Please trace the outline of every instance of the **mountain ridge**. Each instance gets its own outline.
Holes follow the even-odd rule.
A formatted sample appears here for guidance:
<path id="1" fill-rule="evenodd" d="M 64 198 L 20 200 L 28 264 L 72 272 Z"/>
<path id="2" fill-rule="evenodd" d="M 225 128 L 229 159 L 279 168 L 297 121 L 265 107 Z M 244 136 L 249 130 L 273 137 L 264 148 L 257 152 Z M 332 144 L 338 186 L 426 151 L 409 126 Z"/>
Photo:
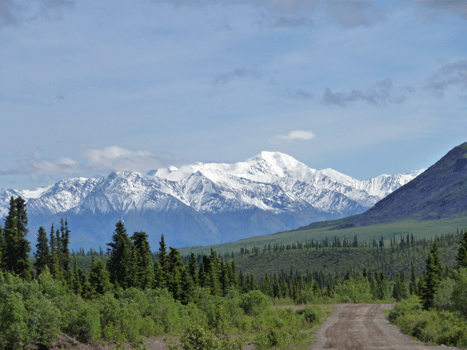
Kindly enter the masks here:
<path id="1" fill-rule="evenodd" d="M 97 179 L 78 178 L 61 180 L 49 187 L 30 190 L 15 190 L 9 189 L 0 191 L 0 214 L 6 215 L 9 197 L 22 195 L 26 200 L 32 230 L 41 225 L 45 227 L 63 217 L 69 218 L 70 227 L 82 235 L 81 245 L 87 241 L 103 242 L 111 234 L 114 224 L 120 219 L 124 219 L 128 230 L 145 230 L 153 239 L 153 245 L 163 232 L 169 244 L 176 246 L 220 243 L 261 234 L 267 234 L 296 228 L 314 221 L 339 218 L 360 213 L 371 207 L 384 196 L 411 180 L 418 172 L 410 174 L 382 175 L 376 178 L 360 181 L 331 169 L 319 170 L 312 169 L 290 156 L 277 152 L 263 152 L 245 161 L 233 164 L 219 163 L 198 163 L 177 168 L 173 167 L 151 171 L 148 175 L 130 171 L 113 173 Z"/>

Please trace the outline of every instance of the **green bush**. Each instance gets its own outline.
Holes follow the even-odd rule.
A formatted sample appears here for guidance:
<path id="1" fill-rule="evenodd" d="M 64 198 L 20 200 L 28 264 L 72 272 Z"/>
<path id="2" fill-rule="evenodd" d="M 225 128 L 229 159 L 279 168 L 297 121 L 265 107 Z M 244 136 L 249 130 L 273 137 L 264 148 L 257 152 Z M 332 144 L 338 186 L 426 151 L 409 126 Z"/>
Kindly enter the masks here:
<path id="1" fill-rule="evenodd" d="M 99 310 L 88 303 L 78 296 L 74 298 L 70 306 L 70 310 L 68 314 L 68 324 L 64 330 L 69 335 L 76 338 L 80 341 L 86 343 L 99 339 L 101 334 L 101 328 Z"/>
<path id="2" fill-rule="evenodd" d="M 287 333 L 284 331 L 275 329 L 271 329 L 268 333 L 259 335 L 255 337 L 255 339 L 253 343 L 258 350 L 262 350 L 269 349 L 273 347 L 280 346 L 284 344 L 287 338 Z"/>
<path id="3" fill-rule="evenodd" d="M 145 291 L 145 294 L 149 303 L 147 313 L 153 320 L 156 327 L 156 331 L 159 333 L 168 333 L 182 328 L 182 320 L 179 311 L 180 303 L 177 304 L 170 293 L 165 289 L 158 289 L 152 290 L 150 289 Z"/>
<path id="4" fill-rule="evenodd" d="M 456 284 L 454 280 L 448 278 L 442 281 L 438 287 L 435 293 L 433 302 L 433 306 L 438 310 L 448 310 L 452 309 L 452 304 L 451 299 L 454 288 Z"/>
<path id="5" fill-rule="evenodd" d="M 240 306 L 243 310 L 245 314 L 252 316 L 257 316 L 264 312 L 269 304 L 268 298 L 264 294 L 257 290 L 253 290 L 241 296 Z"/>
<path id="6" fill-rule="evenodd" d="M 319 313 L 313 308 L 311 307 L 306 307 L 308 308 L 301 309 L 296 311 L 296 312 L 298 315 L 302 315 L 307 322 L 312 323 L 319 321 L 320 317 Z"/>
<path id="7" fill-rule="evenodd" d="M 2 349 L 8 348 L 21 349 L 30 342 L 28 326 L 28 314 L 23 302 L 20 294 L 16 292 L 13 292 L 1 298 L 0 323 L 0 345 Z"/>
<path id="8" fill-rule="evenodd" d="M 457 280 L 452 293 L 452 302 L 454 309 L 462 314 L 467 317 L 467 268 L 461 268 L 457 277 Z"/>
<path id="9" fill-rule="evenodd" d="M 37 345 L 46 346 L 55 340 L 60 330 L 61 313 L 52 303 L 43 296 L 37 281 L 29 282 L 25 282 L 19 278 L 6 273 L 3 279 L 3 284 L 0 285 L 0 345 L 4 348 L 18 348 L 33 345 Z"/>

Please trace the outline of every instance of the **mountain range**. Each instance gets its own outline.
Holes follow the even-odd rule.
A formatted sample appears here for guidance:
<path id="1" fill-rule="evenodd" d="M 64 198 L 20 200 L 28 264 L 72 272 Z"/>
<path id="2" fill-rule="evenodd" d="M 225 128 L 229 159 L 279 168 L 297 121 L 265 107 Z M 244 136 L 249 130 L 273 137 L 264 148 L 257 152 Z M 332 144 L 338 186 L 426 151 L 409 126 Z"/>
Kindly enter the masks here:
<path id="1" fill-rule="evenodd" d="M 29 190 L 0 189 L 0 217 L 6 217 L 10 196 L 21 196 L 27 201 L 30 235 L 36 232 L 39 226 L 50 227 L 52 222 L 58 223 L 61 218 L 67 218 L 72 233 L 71 246 L 85 248 L 103 246 L 109 242 L 116 222 L 123 219 L 128 232 L 143 231 L 149 234 L 151 247 L 156 247 L 163 232 L 167 242 L 171 246 L 205 245 L 225 242 L 292 229 L 317 221 L 337 219 L 365 212 L 382 199 L 421 174 L 423 170 L 406 174 L 384 175 L 363 181 L 358 180 L 331 169 L 316 170 L 283 153 L 275 152 L 264 152 L 243 162 L 233 164 L 217 163 L 198 163 L 177 168 L 171 167 L 151 171 L 145 174 L 130 171 L 113 173 L 101 178 L 75 178 L 62 180 L 51 186 Z"/>
<path id="2" fill-rule="evenodd" d="M 364 213 L 343 219 L 310 224 L 298 229 L 305 230 L 327 227 L 334 229 L 340 229 L 367 226 L 407 219 L 412 219 L 418 221 L 439 220 L 467 214 L 467 142 L 454 148 L 438 161 L 414 179 L 389 194 Z"/>

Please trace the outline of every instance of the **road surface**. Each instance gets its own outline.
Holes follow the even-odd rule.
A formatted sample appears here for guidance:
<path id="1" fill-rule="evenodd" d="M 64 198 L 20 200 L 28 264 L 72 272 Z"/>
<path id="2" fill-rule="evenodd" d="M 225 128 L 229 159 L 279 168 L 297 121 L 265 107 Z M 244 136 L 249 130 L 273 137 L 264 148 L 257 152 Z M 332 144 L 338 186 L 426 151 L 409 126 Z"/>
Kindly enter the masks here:
<path id="1" fill-rule="evenodd" d="M 397 350 L 401 349 L 418 350 L 448 350 L 449 348 L 445 346 L 426 346 L 413 341 L 407 336 L 402 334 L 398 328 L 388 322 L 383 310 L 392 308 L 392 304 L 338 304 L 333 313 L 319 329 L 316 334 L 317 338 L 313 346 L 312 350 Z"/>

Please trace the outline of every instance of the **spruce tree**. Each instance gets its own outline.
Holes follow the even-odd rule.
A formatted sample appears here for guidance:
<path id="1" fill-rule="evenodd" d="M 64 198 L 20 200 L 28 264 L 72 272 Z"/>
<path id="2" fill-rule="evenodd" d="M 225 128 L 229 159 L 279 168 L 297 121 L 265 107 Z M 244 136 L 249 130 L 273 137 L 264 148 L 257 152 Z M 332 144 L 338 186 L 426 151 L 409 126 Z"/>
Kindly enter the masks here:
<path id="1" fill-rule="evenodd" d="M 61 244 L 60 246 L 61 252 L 60 250 L 61 260 L 61 265 L 65 275 L 70 275 L 70 253 L 69 249 L 70 231 L 68 227 L 68 223 L 66 219 L 64 220 L 62 217 L 60 224 L 61 222 L 60 231 L 60 240 Z"/>
<path id="2" fill-rule="evenodd" d="M 152 287 L 153 289 L 166 287 L 165 283 L 165 279 L 163 276 L 161 265 L 159 260 L 154 261 L 153 270 L 153 278 Z"/>
<path id="3" fill-rule="evenodd" d="M 461 240 L 459 249 L 456 258 L 458 265 L 459 268 L 464 267 L 462 268 L 467 268 L 467 230 L 465 230 L 463 236 L 462 240 Z"/>
<path id="4" fill-rule="evenodd" d="M 153 267 L 151 254 L 150 247 L 148 240 L 148 235 L 144 232 L 135 232 L 131 238 L 133 242 L 135 249 L 136 258 L 135 273 L 135 287 L 142 289 L 148 288 L 152 285 L 153 277 Z"/>
<path id="5" fill-rule="evenodd" d="M 411 295 L 418 295 L 417 280 L 416 276 L 415 267 L 413 261 L 411 263 L 411 281 L 409 286 L 409 290 Z"/>
<path id="6" fill-rule="evenodd" d="M 426 275 L 425 286 L 423 291 L 422 298 L 423 308 L 426 310 L 430 309 L 433 305 L 434 300 L 434 296 L 436 292 L 441 281 L 438 271 L 439 269 L 435 262 L 437 260 L 433 256 L 433 249 L 428 255 L 426 262 Z"/>
<path id="7" fill-rule="evenodd" d="M 196 257 L 194 253 L 191 253 L 190 255 L 188 267 L 188 270 L 187 270 L 190 275 L 194 285 L 197 286 L 198 284 L 198 276 L 197 269 L 198 271 L 197 261 Z"/>
<path id="8" fill-rule="evenodd" d="M 171 293 L 176 300 L 180 300 L 182 292 L 182 276 L 184 272 L 184 265 L 180 255 L 179 251 L 175 248 L 170 247 L 170 251 L 167 262 L 168 268 L 168 288 Z"/>
<path id="9" fill-rule="evenodd" d="M 50 252 L 49 269 L 51 274 L 54 278 L 55 279 L 61 279 L 61 273 L 59 265 L 59 260 L 57 246 L 56 235 L 53 223 L 51 226 L 50 239 Z"/>
<path id="10" fill-rule="evenodd" d="M 185 268 L 183 273 L 182 276 L 182 294 L 181 299 L 182 303 L 186 305 L 187 304 L 191 302 L 194 302 L 196 297 L 196 286 L 193 280 L 193 278 L 189 270 L 189 268 Z"/>
<path id="11" fill-rule="evenodd" d="M 220 265 L 219 258 L 211 246 L 211 253 L 209 257 L 209 264 L 207 276 L 207 285 L 211 290 L 211 294 L 217 296 L 221 294 L 221 287 L 219 282 L 220 270 Z"/>
<path id="12" fill-rule="evenodd" d="M 48 241 L 47 234 L 44 228 L 41 226 L 38 231 L 38 234 L 36 247 L 34 267 L 38 276 L 44 271 L 45 267 L 50 264 L 50 257 Z"/>
<path id="13" fill-rule="evenodd" d="M 30 280 L 31 278 L 32 268 L 29 257 L 29 253 L 31 249 L 29 241 L 25 238 L 28 232 L 27 225 L 27 217 L 26 213 L 25 202 L 20 196 L 15 199 L 12 195 L 10 202 L 9 212 L 6 218 L 5 223 L 4 235 L 5 239 L 3 255 L 4 265 L 5 270 L 17 275 L 26 280 Z"/>
<path id="14" fill-rule="evenodd" d="M 167 286 L 168 282 L 167 281 L 168 277 L 167 274 L 168 270 L 167 255 L 167 247 L 165 243 L 165 239 L 164 234 L 161 234 L 161 239 L 159 243 L 160 244 L 159 251 L 159 262 L 161 270 L 160 273 L 160 283 L 161 287 Z"/>
<path id="15" fill-rule="evenodd" d="M 74 256 L 73 267 L 73 290 L 77 296 L 82 294 L 83 287 L 82 289 L 81 281 L 78 269 L 78 265 L 76 256 Z"/>
<path id="16" fill-rule="evenodd" d="M 115 231 L 112 237 L 112 243 L 107 243 L 108 247 L 109 259 L 107 263 L 107 267 L 110 275 L 110 280 L 112 284 L 117 284 L 124 289 L 132 287 L 134 283 L 135 273 L 135 252 L 133 243 L 128 236 L 127 232 L 122 222 L 120 220 L 116 225 Z"/>
<path id="17" fill-rule="evenodd" d="M 89 277 L 89 281 L 91 286 L 93 296 L 94 295 L 102 295 L 109 291 L 111 291 L 112 287 L 109 280 L 109 275 L 104 262 L 100 259 L 95 260 L 93 256 L 92 265 Z"/>

